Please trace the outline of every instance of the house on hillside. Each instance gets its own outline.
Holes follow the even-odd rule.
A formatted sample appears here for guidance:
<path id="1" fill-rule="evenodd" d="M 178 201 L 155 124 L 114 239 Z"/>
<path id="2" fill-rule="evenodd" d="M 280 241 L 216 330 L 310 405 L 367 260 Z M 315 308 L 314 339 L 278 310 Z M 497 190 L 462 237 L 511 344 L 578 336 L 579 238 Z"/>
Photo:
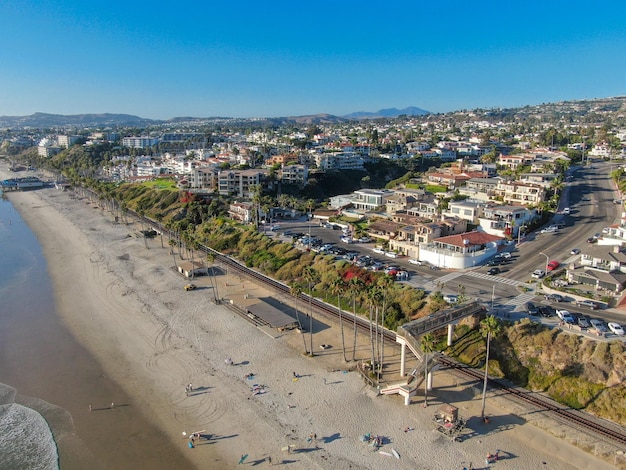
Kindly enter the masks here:
<path id="1" fill-rule="evenodd" d="M 474 231 L 453 235 L 436 239 L 431 244 L 420 246 L 420 254 L 419 259 L 441 268 L 456 269 L 466 269 L 481 265 L 489 258 L 496 254 L 499 246 L 504 244 L 504 238 L 489 234 L 484 232 Z"/>

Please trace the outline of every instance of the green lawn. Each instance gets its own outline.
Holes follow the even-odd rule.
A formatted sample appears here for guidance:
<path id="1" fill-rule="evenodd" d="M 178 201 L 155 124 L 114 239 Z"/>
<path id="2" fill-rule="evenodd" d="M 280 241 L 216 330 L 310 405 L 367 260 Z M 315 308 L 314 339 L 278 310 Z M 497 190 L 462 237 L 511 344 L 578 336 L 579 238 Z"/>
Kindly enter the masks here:
<path id="1" fill-rule="evenodd" d="M 164 179 L 158 179 L 142 183 L 146 186 L 150 188 L 161 189 L 168 189 L 175 190 L 177 189 L 176 182 L 170 178 Z"/>

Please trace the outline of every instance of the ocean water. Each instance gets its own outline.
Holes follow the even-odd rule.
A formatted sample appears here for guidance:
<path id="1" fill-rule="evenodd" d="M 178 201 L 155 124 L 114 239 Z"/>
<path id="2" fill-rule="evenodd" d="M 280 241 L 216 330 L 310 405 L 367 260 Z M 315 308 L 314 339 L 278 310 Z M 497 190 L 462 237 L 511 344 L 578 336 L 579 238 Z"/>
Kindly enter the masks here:
<path id="1" fill-rule="evenodd" d="M 23 353 L 18 343 L 37 316 L 53 314 L 53 296 L 51 283 L 47 275 L 45 262 L 37 239 L 8 200 L 1 198 L 0 203 L 0 431 L 0 469 L 59 469 L 57 448 L 49 425 L 40 412 L 49 413 L 57 407 L 37 398 L 18 395 L 21 391 L 13 388 L 12 383 L 20 366 L 20 358 L 15 356 Z"/>

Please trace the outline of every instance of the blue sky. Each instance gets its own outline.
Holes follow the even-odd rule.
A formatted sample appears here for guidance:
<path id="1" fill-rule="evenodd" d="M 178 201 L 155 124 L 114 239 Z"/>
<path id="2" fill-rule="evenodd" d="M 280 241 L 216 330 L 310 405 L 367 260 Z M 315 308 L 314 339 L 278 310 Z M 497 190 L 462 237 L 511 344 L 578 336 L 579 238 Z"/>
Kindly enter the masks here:
<path id="1" fill-rule="evenodd" d="M 566 100 L 626 95 L 626 2 L 597 0 L 593 2 L 507 1 L 361 1 L 343 0 L 307 2 L 285 1 L 258 1 L 216 2 L 211 0 L 167 2 L 79 0 L 8 0 L 0 3 L 0 115 L 25 115 L 37 112 L 65 114 L 94 113 L 124 113 L 157 119 L 187 116 L 275 117 L 322 113 L 341 115 L 357 111 L 376 111 L 381 108 L 415 106 L 435 112 L 477 108 L 510 107 Z"/>

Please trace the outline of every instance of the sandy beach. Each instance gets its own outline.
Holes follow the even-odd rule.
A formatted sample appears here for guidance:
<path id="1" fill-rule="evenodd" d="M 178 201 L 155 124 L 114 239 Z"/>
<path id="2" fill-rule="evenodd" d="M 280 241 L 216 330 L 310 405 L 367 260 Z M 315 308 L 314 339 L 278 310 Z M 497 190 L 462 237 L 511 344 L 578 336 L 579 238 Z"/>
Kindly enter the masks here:
<path id="1" fill-rule="evenodd" d="M 317 352 L 313 359 L 302 356 L 302 337 L 295 331 L 281 333 L 258 329 L 224 306 L 215 305 L 208 278 L 194 279 L 199 288 L 187 293 L 182 287 L 188 282 L 176 272 L 167 239 L 162 249 L 159 237 L 147 242 L 135 236 L 140 225 L 114 224 L 111 214 L 66 190 L 47 189 L 29 192 L 9 194 L 9 198 L 42 243 L 54 289 L 57 311 L 64 324 L 83 349 L 97 361 L 100 369 L 95 374 L 78 368 L 86 388 L 66 390 L 76 428 L 74 443 L 59 442 L 62 468 L 80 468 L 85 459 L 96 462 L 103 468 L 235 468 L 246 453 L 243 465 L 268 466 L 285 465 L 293 469 L 439 469 L 486 468 L 485 455 L 499 451 L 501 459 L 494 465 L 503 469 L 535 468 L 556 469 L 615 467 L 529 423 L 531 413 L 499 407 L 505 398 L 489 397 L 487 410 L 492 422 L 487 425 L 480 422 L 480 390 L 445 371 L 436 372 L 428 408 L 422 407 L 422 391 L 407 407 L 400 396 L 377 396 L 353 370 L 356 363 L 343 361 L 337 325 L 316 322 L 314 344 L 332 344 L 333 348 Z M 439 403 L 453 402 L 468 421 L 468 435 L 460 442 L 453 442 L 433 430 L 432 416 Z M 267 292 L 245 280 L 223 275 L 219 277 L 220 296 L 240 303 L 271 295 L 287 303 L 291 300 Z M 399 459 L 374 452 L 358 437 L 367 433 L 383 436 L 383 451 L 397 450 Z M 201 437 L 192 449 L 183 434 L 201 430 Z M 357 354 L 361 359 L 369 354 L 365 338 L 360 338 Z M 73 364 L 57 365 L 64 375 L 73 369 Z M 264 393 L 254 394 L 254 384 L 263 386 Z M 187 393 L 185 388 L 190 382 L 195 390 Z M 295 371 L 301 378 L 292 380 Z M 292 445 L 291 453 L 282 450 Z"/>

